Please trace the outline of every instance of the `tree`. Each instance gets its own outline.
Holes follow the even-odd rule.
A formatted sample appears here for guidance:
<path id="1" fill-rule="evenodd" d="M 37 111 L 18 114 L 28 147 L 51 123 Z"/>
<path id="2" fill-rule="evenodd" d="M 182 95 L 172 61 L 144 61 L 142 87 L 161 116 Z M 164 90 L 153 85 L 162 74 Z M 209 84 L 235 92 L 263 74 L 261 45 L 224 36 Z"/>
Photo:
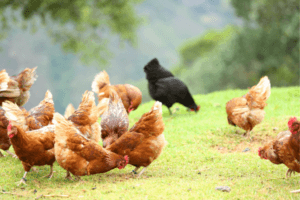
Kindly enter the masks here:
<path id="1" fill-rule="evenodd" d="M 180 55 L 181 61 L 178 65 L 172 68 L 172 72 L 176 75 L 178 75 L 182 73 L 192 67 L 195 63 L 197 59 L 202 58 L 207 54 L 211 52 L 221 44 L 229 40 L 233 34 L 237 31 L 237 27 L 233 26 L 228 26 L 223 29 L 212 29 L 207 31 L 202 35 L 190 39 L 184 43 L 179 46 L 178 50 Z"/>
<path id="2" fill-rule="evenodd" d="M 299 85 L 300 72 L 299 65 L 299 24 L 300 15 L 299 12 L 299 3 L 294 0 L 244 0 L 246 1 L 231 0 L 237 15 L 243 18 L 244 22 L 244 26 L 238 28 L 222 43 L 215 42 L 208 46 L 201 42 L 211 34 L 209 31 L 206 35 L 198 38 L 203 38 L 191 44 L 183 44 L 182 47 L 189 47 L 180 52 L 183 60 L 188 60 L 192 65 L 186 70 L 187 67 L 179 69 L 177 65 L 174 69 L 180 71 L 181 79 L 191 86 L 191 91 L 197 93 L 205 93 L 223 89 L 236 88 L 246 88 L 257 83 L 262 76 L 268 76 L 271 81 L 272 86 L 284 86 Z M 201 49 L 205 51 L 200 54 Z M 226 33 L 226 27 L 223 32 Z"/>
<path id="3" fill-rule="evenodd" d="M 107 44 L 111 35 L 118 35 L 122 41 L 128 41 L 133 45 L 135 41 L 135 31 L 139 23 L 139 20 L 134 10 L 134 6 L 141 0 L 88 0 L 86 1 L 80 0 L 0 0 L 0 39 L 4 37 L 13 26 L 18 26 L 24 29 L 29 29 L 33 32 L 44 26 L 55 43 L 59 43 L 65 52 L 78 54 L 83 62 L 88 64 L 94 61 L 104 63 L 111 54 L 107 49 Z"/>
<path id="4" fill-rule="evenodd" d="M 183 62 L 182 64 L 188 66 L 186 67 L 190 67 L 193 65 L 194 61 L 200 57 L 202 57 L 207 53 L 211 52 L 215 47 L 222 43 L 227 41 L 235 32 L 238 29 L 234 26 L 227 26 L 226 28 L 218 30 L 212 29 L 208 31 L 202 35 L 191 39 L 186 42 L 179 47 L 179 51 L 181 58 Z"/>

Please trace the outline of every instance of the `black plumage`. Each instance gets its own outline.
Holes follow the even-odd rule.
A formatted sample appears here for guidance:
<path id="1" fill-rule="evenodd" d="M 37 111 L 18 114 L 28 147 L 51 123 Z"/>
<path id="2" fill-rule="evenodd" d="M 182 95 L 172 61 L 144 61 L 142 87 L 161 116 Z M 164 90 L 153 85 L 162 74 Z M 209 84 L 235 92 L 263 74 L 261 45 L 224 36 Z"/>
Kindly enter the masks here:
<path id="1" fill-rule="evenodd" d="M 148 85 L 149 91 L 151 96 L 154 100 L 162 102 L 164 105 L 168 107 L 170 114 L 172 114 L 170 108 L 173 104 L 177 102 L 192 110 L 196 112 L 199 110 L 200 106 L 196 105 L 186 85 L 180 80 L 175 77 L 172 73 L 165 69 L 160 65 L 158 60 L 155 58 L 149 62 L 144 68 L 144 72 L 146 73 L 146 78 L 148 81 Z"/>

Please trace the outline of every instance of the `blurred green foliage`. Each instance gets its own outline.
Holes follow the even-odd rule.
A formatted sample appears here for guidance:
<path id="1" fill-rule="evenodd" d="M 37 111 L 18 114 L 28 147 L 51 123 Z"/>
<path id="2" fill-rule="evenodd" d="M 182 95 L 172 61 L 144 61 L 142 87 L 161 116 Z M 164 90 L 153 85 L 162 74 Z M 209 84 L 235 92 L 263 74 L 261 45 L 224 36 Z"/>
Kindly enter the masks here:
<path id="1" fill-rule="evenodd" d="M 17 26 L 24 29 L 29 29 L 34 32 L 41 27 L 46 27 L 50 35 L 55 43 L 59 43 L 64 51 L 70 53 L 75 53 L 79 55 L 82 61 L 88 64 L 94 61 L 104 64 L 111 55 L 107 48 L 108 37 L 112 35 L 118 35 L 122 41 L 128 41 L 132 44 L 135 44 L 135 32 L 137 27 L 140 22 L 134 10 L 134 5 L 140 2 L 140 0 L 91 0 L 87 1 L 77 0 L 22 0 L 0 0 L 0 35 L 4 35 L 12 26 Z"/>
<path id="2" fill-rule="evenodd" d="M 222 30 L 213 30 L 208 32 L 203 36 L 191 40 L 181 45 L 180 49 L 181 61 L 177 66 L 174 66 L 172 71 L 184 81 L 193 93 L 205 93 L 217 90 L 236 88 L 245 88 L 250 87 L 258 82 L 261 77 L 267 75 L 271 81 L 271 86 L 284 86 L 299 85 L 299 16 L 299 2 L 292 0 L 282 1 L 284 0 L 246 0 L 244 1 L 232 0 L 232 4 L 235 9 L 237 15 L 243 19 L 244 23 L 243 27 L 226 27 Z"/>
<path id="3" fill-rule="evenodd" d="M 226 41 L 235 33 L 237 28 L 233 26 L 227 26 L 227 27 L 221 30 L 216 30 L 212 29 L 208 30 L 205 34 L 195 38 L 190 39 L 179 48 L 179 52 L 183 61 L 183 64 L 189 67 L 191 67 L 196 59 L 208 53 L 218 45 Z"/>

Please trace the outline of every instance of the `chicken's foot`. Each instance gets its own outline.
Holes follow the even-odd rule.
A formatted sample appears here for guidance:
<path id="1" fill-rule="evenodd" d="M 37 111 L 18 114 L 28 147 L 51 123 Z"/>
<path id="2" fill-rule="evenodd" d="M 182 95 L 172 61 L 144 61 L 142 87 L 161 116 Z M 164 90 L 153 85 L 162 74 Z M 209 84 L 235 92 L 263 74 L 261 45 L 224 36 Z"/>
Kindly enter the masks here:
<path id="1" fill-rule="evenodd" d="M 4 156 L 1 152 L 0 150 L 0 157 L 4 157 Z"/>
<path id="2" fill-rule="evenodd" d="M 73 179 L 69 171 L 68 170 L 65 178 L 65 179 L 72 180 L 73 180 Z"/>
<path id="3" fill-rule="evenodd" d="M 50 166 L 50 171 L 49 175 L 43 177 L 45 177 L 51 179 L 53 175 L 53 165 Z"/>
<path id="4" fill-rule="evenodd" d="M 26 170 L 23 176 L 18 185 L 19 186 L 21 184 L 25 184 L 26 186 L 26 180 L 27 182 L 26 177 L 26 176 L 28 172 Z"/>
<path id="5" fill-rule="evenodd" d="M 19 158 L 17 156 L 8 150 L 5 151 L 14 158 Z"/>
<path id="6" fill-rule="evenodd" d="M 132 171 L 133 174 L 137 174 L 137 172 L 140 167 L 137 167 L 133 170 Z"/>
<path id="7" fill-rule="evenodd" d="M 250 131 L 248 130 L 242 135 L 245 137 L 249 137 L 250 135 Z"/>
<path id="8" fill-rule="evenodd" d="M 137 178 L 138 178 L 143 174 L 147 167 L 144 167 L 140 173 L 138 174 Z"/>
<path id="9" fill-rule="evenodd" d="M 251 131 L 249 130 L 248 130 L 242 135 L 248 139 L 250 139 L 250 141 L 252 141 L 251 134 L 250 136 Z"/>
<path id="10" fill-rule="evenodd" d="M 294 171 L 290 169 L 288 169 L 286 173 L 286 179 L 292 176 L 291 175 L 293 172 L 295 175 L 295 171 Z"/>

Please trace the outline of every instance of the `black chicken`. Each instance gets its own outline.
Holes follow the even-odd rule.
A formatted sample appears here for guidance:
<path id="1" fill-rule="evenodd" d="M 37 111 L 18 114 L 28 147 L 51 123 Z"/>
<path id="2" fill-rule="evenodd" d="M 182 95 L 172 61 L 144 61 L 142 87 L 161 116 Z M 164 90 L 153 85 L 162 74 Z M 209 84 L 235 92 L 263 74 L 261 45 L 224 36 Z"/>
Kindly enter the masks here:
<path id="1" fill-rule="evenodd" d="M 149 91 L 151 96 L 154 100 L 159 101 L 163 104 L 168 107 L 170 114 L 172 114 L 170 108 L 173 104 L 177 102 L 183 105 L 189 109 L 189 110 L 197 112 L 200 108 L 200 106 L 197 106 L 188 89 L 186 85 L 180 80 L 175 77 L 172 73 L 165 69 L 160 65 L 158 60 L 155 58 L 149 62 L 144 68 L 144 72 L 146 73 L 146 78 L 148 81 L 148 85 Z"/>

